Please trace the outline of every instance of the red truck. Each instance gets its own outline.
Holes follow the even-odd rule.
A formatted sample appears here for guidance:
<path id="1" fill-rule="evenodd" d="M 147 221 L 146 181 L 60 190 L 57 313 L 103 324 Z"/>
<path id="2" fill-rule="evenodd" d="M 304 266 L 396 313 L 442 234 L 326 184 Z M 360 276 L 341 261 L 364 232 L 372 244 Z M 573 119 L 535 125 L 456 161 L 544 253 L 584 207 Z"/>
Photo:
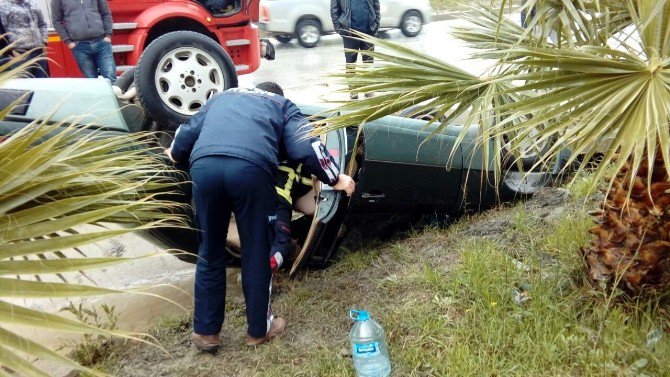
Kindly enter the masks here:
<path id="1" fill-rule="evenodd" d="M 237 85 L 237 75 L 249 73 L 259 68 L 261 56 L 257 23 L 259 18 L 259 0 L 107 0 L 113 15 L 113 27 L 112 46 L 118 73 L 131 70 L 134 74 L 140 99 L 152 118 L 163 123 L 177 123 L 186 121 L 212 94 Z M 56 32 L 50 29 L 48 44 L 49 69 L 52 77 L 82 77 L 72 54 Z M 38 0 L 46 16 L 50 20 L 50 0 Z"/>

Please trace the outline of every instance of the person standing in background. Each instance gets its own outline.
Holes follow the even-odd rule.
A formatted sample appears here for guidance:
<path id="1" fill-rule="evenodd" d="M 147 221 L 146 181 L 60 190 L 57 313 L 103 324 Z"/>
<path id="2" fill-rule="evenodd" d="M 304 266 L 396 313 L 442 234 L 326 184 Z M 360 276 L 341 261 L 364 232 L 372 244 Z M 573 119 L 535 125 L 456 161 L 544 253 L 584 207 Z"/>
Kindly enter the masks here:
<path id="1" fill-rule="evenodd" d="M 113 27 L 112 15 L 106 0 L 52 0 L 52 17 L 53 25 L 63 41 L 72 52 L 82 73 L 88 78 L 95 78 L 101 76 L 109 80 L 113 84 L 116 79 L 116 70 L 111 43 L 111 39 Z"/>
<path id="2" fill-rule="evenodd" d="M 357 40 L 351 32 L 353 30 L 373 36 L 376 35 L 379 28 L 381 17 L 379 0 L 331 0 L 331 17 L 335 30 L 342 36 L 345 49 L 356 50 L 361 51 L 362 59 L 363 63 L 373 64 L 373 57 L 364 53 L 364 51 L 374 51 L 374 45 L 371 43 Z M 345 51 L 345 59 L 348 70 L 357 62 L 358 51 Z M 351 99 L 358 99 L 358 94 L 351 91 L 350 96 Z M 365 96 L 370 97 L 375 94 L 366 92 Z"/>
<path id="3" fill-rule="evenodd" d="M 47 25 L 43 15 L 34 0 L 2 0 L 0 3 L 0 22 L 5 29 L 7 42 L 13 44 L 9 55 L 2 58 L 20 58 L 12 67 L 15 67 L 27 61 L 34 59 L 39 59 L 27 69 L 27 74 L 36 78 L 44 78 L 49 77 L 49 71 L 47 62 L 44 58 L 47 34 Z"/>

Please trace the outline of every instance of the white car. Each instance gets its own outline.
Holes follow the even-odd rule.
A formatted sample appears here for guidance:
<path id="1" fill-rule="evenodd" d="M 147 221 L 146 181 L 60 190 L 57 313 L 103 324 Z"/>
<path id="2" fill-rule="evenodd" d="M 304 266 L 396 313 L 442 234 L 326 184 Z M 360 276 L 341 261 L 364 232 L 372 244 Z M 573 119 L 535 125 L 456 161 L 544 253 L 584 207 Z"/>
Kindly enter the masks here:
<path id="1" fill-rule="evenodd" d="M 317 45 L 320 39 L 321 35 L 335 32 L 330 13 L 330 0 L 260 0 L 260 28 L 276 38 L 279 42 L 288 43 L 293 37 L 297 37 L 300 44 L 304 47 L 313 47 Z M 414 37 L 421 31 L 422 25 L 430 22 L 433 11 L 428 0 L 380 0 L 381 21 L 380 29 L 400 28 L 405 36 Z"/>

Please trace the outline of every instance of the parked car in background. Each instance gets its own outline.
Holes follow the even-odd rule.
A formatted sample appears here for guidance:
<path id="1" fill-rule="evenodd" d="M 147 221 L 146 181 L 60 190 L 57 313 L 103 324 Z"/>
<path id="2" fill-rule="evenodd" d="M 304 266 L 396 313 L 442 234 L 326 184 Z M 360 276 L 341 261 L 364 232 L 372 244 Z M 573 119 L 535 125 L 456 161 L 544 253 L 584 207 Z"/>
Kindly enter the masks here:
<path id="1" fill-rule="evenodd" d="M 317 45 L 322 35 L 335 32 L 330 13 L 330 0 L 260 0 L 260 28 L 283 43 L 289 43 L 294 36 L 302 46 L 309 48 Z M 380 29 L 390 29 L 399 28 L 405 36 L 413 37 L 419 34 L 424 24 L 429 23 L 433 12 L 429 0 L 380 0 L 381 22 Z"/>

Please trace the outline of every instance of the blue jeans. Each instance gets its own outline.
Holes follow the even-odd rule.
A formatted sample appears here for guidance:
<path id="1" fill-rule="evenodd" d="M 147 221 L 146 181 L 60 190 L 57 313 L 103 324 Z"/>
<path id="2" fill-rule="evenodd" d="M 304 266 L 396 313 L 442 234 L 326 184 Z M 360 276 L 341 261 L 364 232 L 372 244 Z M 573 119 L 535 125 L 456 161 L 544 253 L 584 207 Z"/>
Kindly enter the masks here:
<path id="1" fill-rule="evenodd" d="M 272 272 L 270 266 L 269 253 L 274 230 L 274 219 L 277 193 L 271 176 L 258 165 L 242 159 L 225 156 L 206 156 L 193 161 L 190 170 L 193 183 L 193 190 L 200 241 L 195 277 L 194 332 L 203 335 L 217 334 L 221 331 L 225 313 L 226 275 L 225 247 L 231 212 L 235 212 L 235 218 L 239 232 L 242 250 L 241 257 L 242 287 L 245 299 L 248 328 L 247 333 L 254 338 L 264 337 L 268 332 L 271 322 L 270 297 Z"/>
<path id="2" fill-rule="evenodd" d="M 96 78 L 100 76 L 110 80 L 113 84 L 116 79 L 116 68 L 113 56 L 111 43 L 105 41 L 101 39 L 85 41 L 76 41 L 76 46 L 71 50 L 75 58 L 82 73 L 88 78 Z"/>
<path id="3" fill-rule="evenodd" d="M 9 68 L 9 70 L 17 69 L 17 67 L 29 60 L 41 58 L 32 65 L 26 68 L 22 76 L 20 77 L 49 78 L 49 70 L 47 61 L 45 57 L 45 52 L 43 48 L 36 48 L 28 53 L 28 54 L 24 59 L 20 59 L 10 56 L 0 57 L 0 65 L 2 65 L 13 59 L 12 64 Z"/>

